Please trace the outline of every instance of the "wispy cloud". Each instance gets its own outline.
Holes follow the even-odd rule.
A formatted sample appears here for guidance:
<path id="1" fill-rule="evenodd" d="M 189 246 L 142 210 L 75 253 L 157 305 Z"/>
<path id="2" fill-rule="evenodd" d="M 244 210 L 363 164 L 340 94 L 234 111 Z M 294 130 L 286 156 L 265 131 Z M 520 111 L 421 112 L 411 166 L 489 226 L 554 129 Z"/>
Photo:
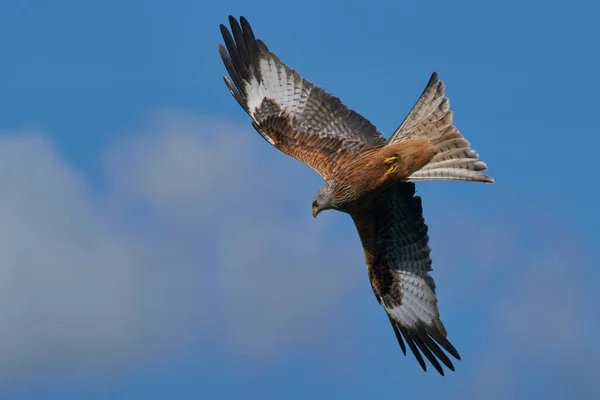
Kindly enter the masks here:
<path id="1" fill-rule="evenodd" d="M 64 369 L 102 368 L 142 359 L 175 343 L 183 330 L 189 330 L 199 321 L 200 303 L 192 299 L 188 282 L 199 279 L 195 271 L 179 269 L 180 274 L 167 279 L 167 266 L 158 264 L 160 249 L 148 252 L 148 243 L 123 231 L 91 193 L 89 182 L 61 158 L 45 135 L 35 132 L 3 132 L 0 141 L 0 169 L 2 176 L 0 192 L 0 313 L 2 320 L 0 327 L 0 375 L 2 380 L 26 380 Z M 173 307 L 180 309 L 178 313 L 167 312 Z"/>
<path id="2" fill-rule="evenodd" d="M 309 169 L 266 146 L 248 126 L 241 127 L 179 111 L 162 110 L 110 148 L 104 157 L 106 182 L 102 187 L 62 159 L 45 132 L 3 132 L 0 136 L 0 221 L 0 316 L 0 380 L 29 381 L 68 371 L 112 370 L 194 344 L 208 343 L 233 361 L 266 362 L 286 352 L 318 347 L 316 342 L 334 331 L 342 348 L 331 350 L 342 358 L 352 357 L 345 347 L 395 352 L 388 362 L 417 366 L 400 356 L 399 349 L 354 342 L 346 319 L 355 303 L 357 285 L 365 285 L 362 295 L 368 292 L 362 249 L 350 220 L 333 213 L 315 222 L 310 214 L 310 199 L 321 182 Z M 473 221 L 454 206 L 451 214 L 436 215 L 436 197 L 426 198 L 425 216 L 431 226 L 434 272 L 440 295 L 440 306 L 451 337 L 464 356 L 452 381 L 462 387 L 453 391 L 461 397 L 521 397 L 531 379 L 548 381 L 553 370 L 563 377 L 546 386 L 558 391 L 572 387 L 584 397 L 595 389 L 593 377 L 599 373 L 593 333 L 600 325 L 596 312 L 598 298 L 585 273 L 590 269 L 576 234 L 547 218 L 524 223 L 515 219 L 489 216 L 485 221 Z M 395 346 L 388 325 L 372 326 L 387 332 L 390 345 Z M 373 314 L 381 312 L 369 293 Z M 285 170 L 273 166 L 288 161 Z"/>
<path id="3" fill-rule="evenodd" d="M 0 138 L 0 170 L 3 174 L 0 189 L 0 313 L 3 317 L 0 334 L 0 375 L 5 381 L 41 378 L 57 372 L 84 369 L 105 369 L 146 359 L 209 331 L 221 335 L 234 355 L 268 358 L 289 347 L 303 343 L 317 335 L 322 322 L 339 306 L 352 273 L 339 274 L 347 260 L 327 251 L 328 224 L 313 224 L 309 206 L 312 193 L 283 184 L 293 193 L 306 197 L 305 213 L 287 214 L 282 188 L 273 186 L 276 179 L 268 176 L 270 169 L 251 160 L 246 139 L 252 131 L 178 112 L 165 112 L 149 121 L 141 132 L 115 145 L 106 157 L 108 190 L 98 193 L 92 182 L 60 156 L 44 132 L 3 132 Z"/>
<path id="4" fill-rule="evenodd" d="M 205 272 L 210 275 L 210 286 L 204 295 L 211 308 L 215 325 L 236 355 L 267 358 L 291 347 L 296 349 L 322 331 L 322 326 L 336 311 L 356 274 L 347 266 L 353 257 L 354 264 L 361 264 L 362 252 L 358 246 L 351 252 L 337 251 L 333 226 L 325 222 L 315 223 L 309 211 L 314 189 L 306 186 L 312 171 L 301 165 L 306 178 L 292 179 L 271 166 L 282 155 L 264 145 L 249 127 L 241 128 L 218 121 L 201 119 L 191 114 L 171 110 L 160 112 L 150 133 L 131 140 L 113 152 L 110 158 L 118 185 L 149 201 L 156 212 L 168 218 L 172 230 L 183 229 L 195 238 L 194 248 L 201 249 L 202 255 L 198 260 Z M 295 199 L 306 206 L 290 209 L 289 199 Z M 266 156 L 257 156 L 256 144 L 265 146 Z"/>

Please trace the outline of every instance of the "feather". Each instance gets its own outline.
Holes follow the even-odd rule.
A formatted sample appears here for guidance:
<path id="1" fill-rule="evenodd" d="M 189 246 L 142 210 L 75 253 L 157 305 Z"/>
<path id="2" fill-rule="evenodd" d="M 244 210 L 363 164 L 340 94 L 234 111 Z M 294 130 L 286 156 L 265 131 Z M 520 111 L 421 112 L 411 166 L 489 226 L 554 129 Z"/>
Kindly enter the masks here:
<path id="1" fill-rule="evenodd" d="M 228 58 L 233 66 L 235 71 L 235 75 L 230 73 L 231 77 L 236 84 L 241 86 L 242 80 L 248 78 L 244 75 L 245 69 L 242 63 L 242 59 L 239 53 L 238 47 L 237 47 L 233 38 L 228 30 L 225 26 L 221 24 L 220 28 L 227 50 L 229 54 Z M 222 59 L 226 53 L 220 50 L 221 55 Z M 227 67 L 227 64 L 224 59 L 225 66 Z"/>
<path id="2" fill-rule="evenodd" d="M 399 330 L 394 320 L 388 315 L 388 317 L 391 324 L 396 337 L 402 351 L 405 356 L 406 356 L 406 348 Z"/>
<path id="3" fill-rule="evenodd" d="M 422 198 L 415 196 L 415 185 L 411 183 L 398 183 L 385 190 L 370 203 L 351 213 L 363 245 L 373 291 L 385 310 L 401 348 L 406 355 L 406 344 L 422 368 L 426 371 L 425 358 L 440 374 L 444 374 L 440 361 L 453 372 L 454 366 L 444 351 L 456 358 L 460 359 L 457 351 L 446 338 L 446 330 L 440 319 L 434 281 L 429 274 L 431 267 L 430 249 L 428 243 L 428 229 L 423 218 Z"/>
<path id="4" fill-rule="evenodd" d="M 406 331 L 401 325 L 399 329 L 412 352 L 415 357 L 423 370 L 423 371 L 427 372 L 427 368 L 423 358 L 422 357 L 413 340 L 413 339 Z"/>
<path id="5" fill-rule="evenodd" d="M 454 372 L 450 356 L 460 361 L 460 355 L 448 339 L 446 329 L 441 320 L 435 283 L 432 276 L 428 229 L 424 219 L 421 197 L 415 195 L 415 184 L 409 181 L 452 179 L 493 183 L 494 179 L 482 173 L 488 167 L 453 124 L 453 116 L 443 83 L 434 71 L 415 105 L 387 142 L 373 124 L 359 114 L 344 105 L 340 99 L 313 84 L 288 67 L 257 38 L 246 18 L 229 18 L 230 30 L 223 25 L 219 26 L 225 44 L 217 46 L 228 75 L 224 77 L 225 85 L 235 99 L 251 118 L 254 129 L 269 143 L 284 153 L 308 165 L 328 181 L 327 207 L 350 213 L 356 226 L 364 250 L 368 274 L 375 297 L 386 313 L 402 352 L 406 356 L 408 347 L 423 370 L 427 371 L 427 361 L 443 376 L 443 366 Z"/>
<path id="6" fill-rule="evenodd" d="M 248 68 L 251 64 L 250 54 L 247 47 L 247 43 L 246 38 L 237 20 L 233 16 L 229 16 L 229 20 L 232 31 L 233 37 L 235 39 L 235 43 L 238 50 L 239 58 L 244 69 L 244 70 L 248 70 Z"/>
<path id="7" fill-rule="evenodd" d="M 443 377 L 444 373 L 444 372 L 441 366 L 434 355 L 432 353 L 430 349 L 426 346 L 425 345 L 421 339 L 420 335 L 418 335 L 413 337 L 413 339 L 415 343 L 428 360 L 434 367 Z"/>
<path id="8" fill-rule="evenodd" d="M 239 22 L 233 17 L 229 17 L 231 31 L 223 25 L 219 26 L 226 46 L 219 46 L 219 53 L 230 78 L 225 80 L 225 84 L 238 103 L 250 116 L 265 139 L 282 151 L 298 159 L 311 167 L 323 177 L 330 176 L 341 156 L 350 153 L 357 153 L 366 147 L 379 146 L 385 143 L 380 132 L 368 120 L 346 107 L 340 99 L 326 92 L 300 76 L 298 72 L 287 67 L 275 54 L 271 53 L 263 42 L 257 39 L 248 21 L 242 16 Z M 278 132 L 266 125 L 275 121 L 269 117 L 283 118 L 289 126 Z"/>
<path id="9" fill-rule="evenodd" d="M 429 163 L 409 177 L 407 181 L 440 180 L 464 180 L 489 183 L 493 183 L 493 179 L 478 172 L 487 170 L 487 165 L 479 159 L 479 155 L 471 148 L 469 143 L 452 124 L 453 116 L 450 106 L 449 100 L 445 95 L 445 87 L 443 82 L 439 79 L 438 74 L 434 72 L 418 100 L 405 119 L 389 139 L 387 145 L 420 137 L 426 137 L 436 148 L 436 154 Z M 466 174 L 464 170 L 474 171 Z"/>

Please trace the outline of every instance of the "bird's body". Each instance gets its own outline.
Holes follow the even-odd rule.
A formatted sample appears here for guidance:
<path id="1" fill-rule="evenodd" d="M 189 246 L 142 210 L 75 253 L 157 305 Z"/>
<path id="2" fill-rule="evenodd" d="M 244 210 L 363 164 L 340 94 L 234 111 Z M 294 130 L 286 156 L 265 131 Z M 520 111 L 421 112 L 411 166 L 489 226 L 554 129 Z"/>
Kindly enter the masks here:
<path id="1" fill-rule="evenodd" d="M 231 79 L 225 77 L 225 82 L 232 95 L 252 119 L 252 125 L 265 140 L 283 152 L 306 164 L 322 176 L 326 183 L 313 197 L 312 212 L 315 217 L 323 210 L 331 209 L 347 213 L 352 217 L 363 245 L 369 278 L 376 298 L 385 310 L 402 350 L 406 354 L 406 343 L 425 371 L 424 355 L 442 376 L 443 370 L 439 362 L 454 370 L 447 353 L 460 360 L 458 352 L 448 340 L 446 330 L 440 318 L 431 267 L 429 240 L 422 212 L 421 198 L 415 195 L 415 182 L 425 180 L 457 180 L 492 183 L 493 179 L 482 173 L 487 167 L 452 123 L 452 115 L 442 82 L 434 72 L 421 96 L 405 119 L 388 140 L 365 118 L 348 108 L 337 98 L 317 87 L 281 62 L 255 35 L 244 17 L 239 22 L 230 16 L 231 32 L 221 24 L 221 30 L 226 47 L 219 45 L 219 52 Z"/>
<path id="2" fill-rule="evenodd" d="M 391 185 L 403 181 L 430 161 L 435 154 L 435 149 L 427 139 L 417 138 L 387 146 L 375 147 L 366 149 L 356 155 L 348 156 L 340 161 L 338 168 L 333 171 L 334 177 L 327 181 L 326 185 L 331 186 L 331 192 L 335 195 L 332 201 L 333 209 L 351 214 L 355 210 L 363 208 L 376 196 Z"/>

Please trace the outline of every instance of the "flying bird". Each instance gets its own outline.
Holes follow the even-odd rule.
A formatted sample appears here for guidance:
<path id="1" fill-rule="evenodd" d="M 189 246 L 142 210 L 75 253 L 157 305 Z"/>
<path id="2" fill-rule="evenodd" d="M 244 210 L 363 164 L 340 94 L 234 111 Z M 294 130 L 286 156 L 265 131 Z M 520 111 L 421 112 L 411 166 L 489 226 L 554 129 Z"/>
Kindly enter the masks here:
<path id="1" fill-rule="evenodd" d="M 454 367 L 448 355 L 460 361 L 460 355 L 447 338 L 447 332 L 440 318 L 431 265 L 428 229 L 423 217 L 421 197 L 415 195 L 415 182 L 429 180 L 455 180 L 493 183 L 494 179 L 482 173 L 488 168 L 454 125 L 444 84 L 434 72 L 417 102 L 404 120 L 387 140 L 368 120 L 346 106 L 337 98 L 305 79 L 295 70 L 289 68 L 255 36 L 247 20 L 242 16 L 239 21 L 229 16 L 231 30 L 220 24 L 225 46 L 219 44 L 218 49 L 229 76 L 223 77 L 227 87 L 237 102 L 251 117 L 253 126 L 268 143 L 312 168 L 324 179 L 325 183 L 317 192 L 312 202 L 312 215 L 316 218 L 323 210 L 336 210 L 349 214 L 355 223 L 364 251 L 369 278 L 377 301 L 383 306 L 404 356 L 407 345 L 423 370 L 428 370 L 423 355 L 440 374 L 445 375 L 440 361 L 453 372 Z"/>

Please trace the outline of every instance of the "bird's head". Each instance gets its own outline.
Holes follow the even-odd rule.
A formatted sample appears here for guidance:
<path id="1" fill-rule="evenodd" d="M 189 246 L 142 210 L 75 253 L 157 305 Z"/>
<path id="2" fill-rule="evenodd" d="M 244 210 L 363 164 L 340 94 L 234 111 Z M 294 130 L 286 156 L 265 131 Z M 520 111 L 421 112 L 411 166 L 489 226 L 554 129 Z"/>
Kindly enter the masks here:
<path id="1" fill-rule="evenodd" d="M 332 189 L 330 185 L 326 184 L 318 190 L 314 197 L 312 204 L 312 214 L 315 219 L 318 214 L 322 211 L 333 208 L 333 204 Z"/>

